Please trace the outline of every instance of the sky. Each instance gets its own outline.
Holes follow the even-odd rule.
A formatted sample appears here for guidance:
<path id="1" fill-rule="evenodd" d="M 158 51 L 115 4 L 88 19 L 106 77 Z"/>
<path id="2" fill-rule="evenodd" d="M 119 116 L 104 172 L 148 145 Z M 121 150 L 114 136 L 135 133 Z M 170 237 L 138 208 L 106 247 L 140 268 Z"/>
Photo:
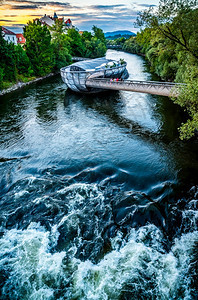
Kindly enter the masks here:
<path id="1" fill-rule="evenodd" d="M 59 17 L 70 18 L 75 26 L 80 30 L 84 31 L 85 30 L 91 31 L 93 25 L 97 26 L 102 29 L 104 32 L 120 30 L 129 30 L 136 33 L 138 29 L 133 25 L 136 20 L 138 12 L 146 9 L 150 6 L 157 6 L 160 0 L 97 0 L 93 1 L 89 0 L 35 0 L 0 0 L 0 26 L 4 26 L 16 32 L 21 32 L 24 25 L 30 20 L 41 17 L 45 14 L 52 16 L 55 11 Z"/>

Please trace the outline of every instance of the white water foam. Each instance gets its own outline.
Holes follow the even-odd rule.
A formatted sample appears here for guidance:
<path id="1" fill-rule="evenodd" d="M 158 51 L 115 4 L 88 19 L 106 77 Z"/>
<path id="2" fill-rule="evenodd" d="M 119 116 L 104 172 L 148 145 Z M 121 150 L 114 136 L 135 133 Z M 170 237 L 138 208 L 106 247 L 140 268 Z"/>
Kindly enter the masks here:
<path id="1" fill-rule="evenodd" d="M 98 264 L 94 264 L 90 261 L 82 261 L 74 257 L 74 252 L 70 251 L 70 256 L 65 252 L 50 253 L 51 243 L 57 244 L 58 234 L 55 230 L 51 234 L 38 224 L 33 223 L 25 230 L 18 230 L 14 229 L 7 231 L 0 241 L 0 265 L 7 277 L 3 290 L 6 299 L 81 299 L 85 300 L 104 299 L 119 299 L 120 296 L 126 293 L 132 293 L 135 298 L 136 293 L 140 295 L 140 299 L 192 299 L 190 293 L 190 278 L 188 272 L 191 254 L 193 248 L 194 242 L 198 240 L 198 232 L 183 234 L 180 239 L 176 239 L 174 245 L 169 253 L 165 253 L 162 244 L 163 234 L 153 225 L 148 225 L 143 227 L 138 230 L 133 229 L 127 241 L 122 238 L 122 234 L 118 234 L 112 241 L 113 250 L 105 256 Z"/>
<path id="2" fill-rule="evenodd" d="M 163 253 L 158 238 L 161 234 L 157 228 L 153 225 L 143 226 L 139 231 L 132 230 L 129 240 L 126 244 L 121 246 L 120 250 L 114 250 L 105 256 L 99 264 L 95 265 L 90 262 L 78 262 L 78 268 L 74 276 L 76 296 L 80 299 L 119 299 L 120 295 L 131 291 L 135 298 L 139 295 L 140 299 L 191 299 L 189 287 L 188 269 L 190 262 L 190 253 L 195 242 L 198 238 L 198 232 L 190 233 L 183 236 L 178 240 L 175 241 L 175 245 L 169 253 Z M 146 246 L 144 242 L 147 238 L 147 234 L 152 230 L 152 246 Z M 185 291 L 181 297 L 179 295 L 184 286 Z M 135 297 L 135 290 L 137 294 Z"/>
<path id="3" fill-rule="evenodd" d="M 3 295 L 6 295 L 5 299 L 53 299 L 54 289 L 46 283 L 55 280 L 57 287 L 59 284 L 59 278 L 62 271 L 62 261 L 65 256 L 65 252 L 51 254 L 49 251 L 50 233 L 38 224 L 33 223 L 25 230 L 18 230 L 14 229 L 7 231 L 3 238 L 0 241 L 0 267 L 5 273 L 9 275 L 3 288 Z M 53 241 L 57 243 L 57 234 Z"/>
<path id="4" fill-rule="evenodd" d="M 175 239 L 170 251 L 166 252 L 164 248 L 164 235 L 155 225 L 150 224 L 137 229 L 132 229 L 129 235 L 124 239 L 122 231 L 118 232 L 111 240 L 111 251 L 107 254 L 97 263 L 87 260 L 83 261 L 75 256 L 83 238 L 80 231 L 79 216 L 85 214 L 84 207 L 80 205 L 87 201 L 89 207 L 99 205 L 101 210 L 105 210 L 104 195 L 96 185 L 82 184 L 73 184 L 56 192 L 67 197 L 65 199 L 69 207 L 67 213 L 48 231 L 38 223 L 31 223 L 26 230 L 11 229 L 6 231 L 4 235 L 0 240 L 0 268 L 1 280 L 5 280 L 2 289 L 3 299 L 45 300 L 58 299 L 102 300 L 107 299 L 179 299 L 192 300 L 190 265 L 194 246 L 198 240 L 198 232 L 196 226 L 197 214 L 194 206 L 183 212 L 183 222 L 188 224 L 190 219 L 192 232 L 185 233 Z M 78 232 L 77 237 L 67 245 L 67 251 L 54 252 L 59 238 L 59 231 L 62 226 L 76 228 Z M 95 237 L 101 235 L 97 227 L 97 220 L 94 224 Z"/>

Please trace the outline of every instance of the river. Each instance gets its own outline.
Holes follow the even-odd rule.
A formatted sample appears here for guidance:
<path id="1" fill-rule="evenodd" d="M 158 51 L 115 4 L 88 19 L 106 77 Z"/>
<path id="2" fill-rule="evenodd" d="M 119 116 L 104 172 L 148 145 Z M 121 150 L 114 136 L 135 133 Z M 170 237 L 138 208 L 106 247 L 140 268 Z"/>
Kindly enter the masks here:
<path id="1" fill-rule="evenodd" d="M 198 216 L 198 140 L 183 142 L 178 139 L 178 128 L 187 116 L 169 98 L 129 92 L 109 92 L 92 95 L 75 94 L 67 90 L 58 76 L 0 97 L 0 225 L 1 229 L 0 242 L 0 299 L 25 299 L 29 300 L 42 299 L 119 300 L 140 299 L 196 299 L 198 295 L 196 290 L 197 276 L 198 238 L 197 224 Z M 147 71 L 143 57 L 116 51 L 108 50 L 107 57 L 116 59 L 123 58 L 127 61 L 130 79 L 143 80 L 151 80 L 153 76 Z"/>

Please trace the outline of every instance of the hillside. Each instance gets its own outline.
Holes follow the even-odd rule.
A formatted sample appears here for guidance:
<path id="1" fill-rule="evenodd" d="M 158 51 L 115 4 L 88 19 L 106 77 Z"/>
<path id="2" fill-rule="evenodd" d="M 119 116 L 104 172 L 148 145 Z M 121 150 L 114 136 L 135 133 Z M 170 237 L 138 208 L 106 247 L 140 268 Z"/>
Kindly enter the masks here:
<path id="1" fill-rule="evenodd" d="M 136 34 L 130 31 L 126 30 L 121 30 L 119 31 L 107 32 L 104 34 L 107 39 L 115 39 L 120 37 L 124 37 L 129 38 L 131 36 L 136 36 Z"/>

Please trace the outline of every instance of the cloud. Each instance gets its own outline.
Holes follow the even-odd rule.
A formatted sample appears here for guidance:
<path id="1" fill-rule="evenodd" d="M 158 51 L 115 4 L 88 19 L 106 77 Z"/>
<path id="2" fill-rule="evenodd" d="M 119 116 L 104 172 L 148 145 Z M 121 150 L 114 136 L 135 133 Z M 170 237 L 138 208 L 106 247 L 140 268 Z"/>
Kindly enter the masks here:
<path id="1" fill-rule="evenodd" d="M 112 6 L 112 2 L 107 1 L 105 5 L 100 3 L 99 1 L 92 5 L 86 4 L 86 0 L 82 1 L 81 7 L 79 6 L 74 6 L 70 0 L 62 1 L 64 0 L 52 0 L 48 1 L 40 0 L 5 0 L 5 3 L 9 5 L 11 9 L 16 9 L 20 16 L 20 9 L 21 11 L 21 15 L 25 15 L 27 10 L 31 10 L 30 14 L 28 13 L 29 18 L 41 17 L 44 13 L 51 14 L 55 11 L 59 14 L 57 15 L 61 17 L 71 18 L 75 26 L 82 30 L 90 30 L 93 25 L 100 27 L 105 31 L 128 29 L 128 30 L 132 30 L 134 22 L 136 21 L 138 11 L 151 6 L 148 4 L 138 4 L 138 2 L 133 2 L 129 5 L 122 3 L 126 0 L 121 0 L 113 5 Z M 6 16 L 9 20 L 5 23 L 8 24 L 10 20 L 16 20 L 16 16 L 9 14 L 2 16 L 2 19 L 6 20 Z M 27 15 L 26 18 L 27 21 Z"/>
<path id="2" fill-rule="evenodd" d="M 12 5 L 11 8 L 15 10 L 18 10 L 16 9 L 21 10 L 28 10 L 35 9 L 39 8 L 39 5 Z"/>
<path id="3" fill-rule="evenodd" d="M 61 16 L 67 17 L 69 16 L 72 18 L 74 18 L 80 22 L 82 22 L 85 20 L 97 21 L 98 20 L 105 20 L 106 23 L 106 20 L 112 21 L 112 19 L 114 19 L 116 23 L 118 19 L 121 20 L 121 24 L 124 20 L 128 20 L 130 21 L 134 19 L 135 20 L 137 16 L 137 12 L 136 11 L 128 10 L 123 14 L 123 11 L 119 12 L 115 12 L 113 11 L 109 12 L 105 11 L 100 14 L 97 13 L 99 12 L 91 12 L 88 14 L 84 12 L 80 13 L 74 13 L 62 14 Z"/>
<path id="4" fill-rule="evenodd" d="M 70 6 L 72 5 L 68 2 L 52 1 L 42 2 L 44 1 L 42 1 L 24 0 L 14 0 L 13 2 L 16 4 L 11 4 L 11 8 L 14 9 L 26 9 L 25 7 L 32 9 L 48 6 L 58 7 L 65 8 L 69 8 L 73 7 L 74 9 L 74 6 Z M 19 5 L 17 4 L 22 3 Z M 20 8 L 15 8 L 18 7 Z"/>
<path id="5" fill-rule="evenodd" d="M 149 4 L 138 4 L 138 6 L 147 8 L 150 7 L 155 7 L 157 5 L 151 4 L 153 5 Z"/>
<path id="6" fill-rule="evenodd" d="M 93 23 L 93 20 L 85 20 L 81 21 L 78 25 L 78 22 L 76 22 L 77 27 L 81 29 L 82 30 L 92 30 L 90 29 L 94 26 L 93 25 L 99 26 L 98 27 L 103 29 L 104 32 L 111 31 L 121 30 L 125 29 L 137 32 L 137 29 L 134 28 L 133 23 L 134 20 L 125 20 L 120 26 L 120 24 L 116 22 L 112 22 L 112 20 L 106 19 L 104 20 L 100 19 L 102 20 L 97 20 L 97 23 Z"/>
<path id="7" fill-rule="evenodd" d="M 15 22 L 13 20 L 5 19 L 0 19 L 0 22 L 10 23 Z"/>
<path id="8" fill-rule="evenodd" d="M 118 4 L 114 5 L 92 5 L 87 7 L 98 10 L 111 9 L 119 7 L 127 6 L 124 4 Z"/>

